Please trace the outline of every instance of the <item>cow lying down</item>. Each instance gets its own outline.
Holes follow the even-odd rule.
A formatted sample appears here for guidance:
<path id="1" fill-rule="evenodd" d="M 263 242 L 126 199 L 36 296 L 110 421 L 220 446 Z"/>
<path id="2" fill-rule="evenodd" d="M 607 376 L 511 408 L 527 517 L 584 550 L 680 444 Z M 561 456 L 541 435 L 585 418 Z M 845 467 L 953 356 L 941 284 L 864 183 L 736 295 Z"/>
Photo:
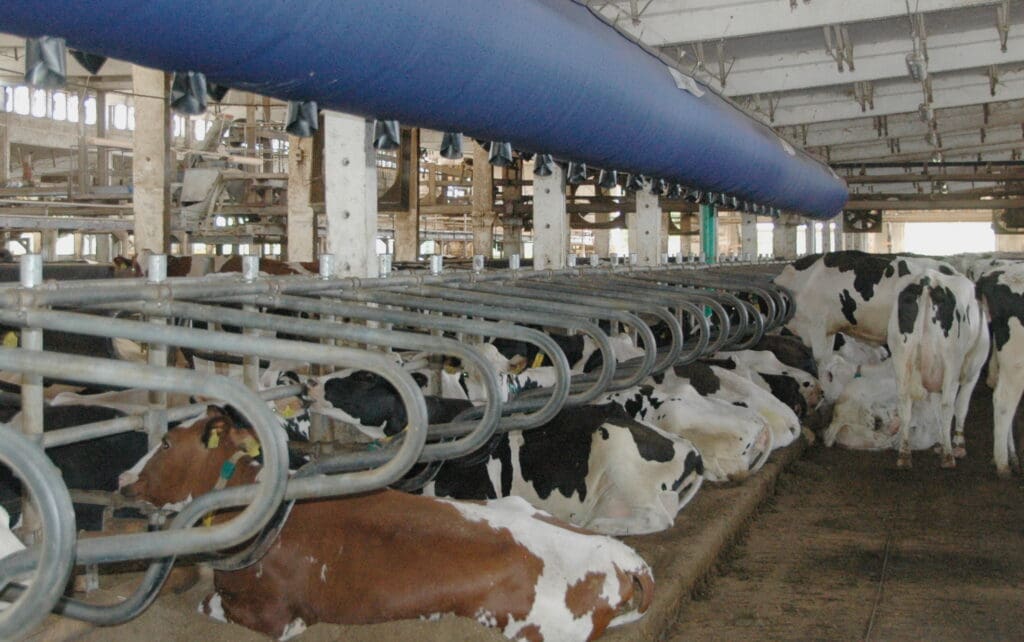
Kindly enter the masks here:
<path id="1" fill-rule="evenodd" d="M 854 450 L 898 450 L 900 421 L 898 409 L 899 403 L 898 388 L 892 363 L 886 362 L 875 366 L 864 366 L 864 375 L 851 380 L 845 387 L 835 403 L 832 421 L 822 437 L 826 446 L 839 445 Z M 935 428 L 939 424 L 937 399 L 931 398 L 915 402 L 909 443 L 914 451 L 929 449 L 940 442 L 940 436 Z"/>
<path id="2" fill-rule="evenodd" d="M 243 570 L 214 572 L 214 591 L 200 605 L 204 613 L 285 640 L 316 623 L 359 624 L 451 614 L 472 618 L 514 639 L 587 640 L 600 636 L 607 627 L 637 620 L 652 602 L 654 584 L 650 568 L 631 548 L 611 538 L 573 529 L 515 497 L 482 503 L 461 502 L 384 490 L 356 496 L 299 502 L 294 507 L 277 540 L 263 559 Z M 235 458 L 237 466 L 227 486 L 254 483 L 261 467 L 243 452 L 255 434 L 234 425 L 228 417 L 214 411 L 191 426 L 171 430 L 124 494 L 164 506 L 213 489 L 224 463 Z M 217 515 L 217 521 L 226 521 L 229 515 Z"/>
<path id="3" fill-rule="evenodd" d="M 620 535 L 649 533 L 671 528 L 678 512 L 691 500 L 701 486 L 704 470 L 701 455 L 690 441 L 632 420 L 621 409 L 611 405 L 564 409 L 544 426 L 525 431 L 511 431 L 494 437 L 484 451 L 444 464 L 423 492 L 460 499 L 491 499 L 513 495 L 523 497 L 533 505 L 575 525 L 606 534 Z M 406 424 L 405 411 L 394 388 L 379 375 L 359 370 L 353 373 L 335 373 L 308 384 L 314 410 L 350 422 L 374 435 L 380 430 L 393 436 Z M 449 422 L 472 405 L 467 400 L 426 397 L 430 424 Z"/>

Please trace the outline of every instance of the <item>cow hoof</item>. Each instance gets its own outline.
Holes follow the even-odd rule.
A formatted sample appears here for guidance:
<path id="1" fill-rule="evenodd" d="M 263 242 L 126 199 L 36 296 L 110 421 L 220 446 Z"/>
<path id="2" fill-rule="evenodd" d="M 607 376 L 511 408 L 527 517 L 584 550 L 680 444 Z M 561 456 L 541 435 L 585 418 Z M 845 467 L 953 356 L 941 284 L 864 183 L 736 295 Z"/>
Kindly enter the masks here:
<path id="1" fill-rule="evenodd" d="M 912 462 L 910 457 L 900 455 L 897 460 L 897 469 L 908 470 L 912 468 Z"/>
<path id="2" fill-rule="evenodd" d="M 953 456 L 957 459 L 964 459 L 967 453 L 965 446 L 958 446 L 953 448 Z"/>
<path id="3" fill-rule="evenodd" d="M 944 455 L 941 460 L 940 467 L 946 469 L 954 469 L 956 466 L 956 460 L 953 454 L 949 453 Z"/>

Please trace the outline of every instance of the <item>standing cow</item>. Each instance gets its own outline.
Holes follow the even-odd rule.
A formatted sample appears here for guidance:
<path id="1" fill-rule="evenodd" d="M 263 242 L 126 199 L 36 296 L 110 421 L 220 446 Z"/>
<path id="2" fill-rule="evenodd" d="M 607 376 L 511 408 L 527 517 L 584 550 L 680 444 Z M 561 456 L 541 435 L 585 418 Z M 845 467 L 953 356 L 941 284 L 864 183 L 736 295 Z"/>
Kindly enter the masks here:
<path id="1" fill-rule="evenodd" d="M 599 637 L 608 627 L 636 620 L 650 607 L 654 585 L 650 568 L 631 548 L 609 537 L 589 534 L 563 524 L 514 497 L 480 504 L 459 502 L 384 490 L 347 497 L 296 502 L 275 542 L 261 560 L 243 570 L 214 572 L 214 592 L 201 604 L 203 612 L 283 640 L 296 635 L 317 622 L 359 624 L 456 614 L 499 629 L 510 639 L 587 641 Z M 255 483 L 261 468 L 250 456 L 253 431 L 236 427 L 229 418 L 214 411 L 190 427 L 168 431 L 161 447 L 142 468 L 137 481 L 121 492 L 160 505 L 175 504 L 209 491 L 219 482 L 228 461 L 233 463 L 226 486 Z M 231 513 L 217 515 L 214 521 L 225 521 Z"/>
<path id="2" fill-rule="evenodd" d="M 901 287 L 891 314 L 888 332 L 899 395 L 900 447 L 897 465 L 904 468 L 911 467 L 910 431 L 912 424 L 912 408 L 914 400 L 922 400 L 930 393 L 938 393 L 940 397 L 940 443 L 942 451 L 941 467 L 955 468 L 955 457 L 965 457 L 964 425 L 970 398 L 989 350 L 989 336 L 983 323 L 981 311 L 970 280 L 960 275 L 947 275 L 930 270 Z M 950 437 L 951 422 L 955 436 L 951 444 Z"/>

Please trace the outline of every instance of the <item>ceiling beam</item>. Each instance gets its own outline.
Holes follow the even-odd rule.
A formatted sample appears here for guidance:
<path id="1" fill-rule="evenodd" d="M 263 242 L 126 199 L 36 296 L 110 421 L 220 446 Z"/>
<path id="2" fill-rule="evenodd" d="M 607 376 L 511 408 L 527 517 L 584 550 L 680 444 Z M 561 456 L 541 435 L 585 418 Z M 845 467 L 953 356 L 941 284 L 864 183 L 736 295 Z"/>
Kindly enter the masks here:
<path id="1" fill-rule="evenodd" d="M 694 0 L 684 3 L 679 0 L 653 0 L 634 23 L 630 18 L 630 0 L 589 0 L 585 3 L 598 10 L 606 17 L 617 22 L 617 26 L 651 46 L 660 46 L 782 32 L 835 24 L 840 15 L 844 24 L 906 16 L 906 5 L 896 0 L 816 0 L 791 3 L 784 0 L 753 0 L 726 2 L 719 0 Z M 996 6 L 1000 0 L 916 0 L 911 4 L 916 13 L 984 6 Z"/>
<path id="2" fill-rule="evenodd" d="M 916 158 L 922 155 L 929 157 L 936 152 L 953 152 L 970 153 L 979 148 L 988 148 L 1004 144 L 1011 144 L 1017 147 L 1024 147 L 1024 127 L 1020 122 L 1013 126 L 993 128 L 986 130 L 985 139 L 981 140 L 981 130 L 971 130 L 960 133 L 941 136 L 942 147 L 930 145 L 923 136 L 904 137 L 900 139 L 898 148 L 891 147 L 888 139 L 854 146 L 832 148 L 829 157 L 832 162 L 840 163 L 882 157 L 894 160 Z"/>
<path id="3" fill-rule="evenodd" d="M 1024 182 L 1024 172 L 996 172 L 986 171 L 980 172 L 914 173 L 892 174 L 858 175 L 842 176 L 848 185 L 867 184 L 881 184 L 925 182 L 935 181 L 954 182 Z"/>
<path id="4" fill-rule="evenodd" d="M 848 85 L 834 87 L 829 90 L 782 95 L 774 105 L 774 121 L 769 116 L 768 97 L 753 97 L 739 103 L 747 107 L 749 113 L 775 127 L 817 122 L 838 121 L 915 112 L 924 99 L 922 88 L 908 78 L 906 82 L 891 82 L 873 87 L 873 108 L 862 109 L 854 95 L 854 88 Z M 933 108 L 938 109 L 982 104 L 996 99 L 1002 101 L 1024 99 L 1024 71 L 1015 68 L 1001 70 L 993 97 L 988 75 L 979 71 L 974 73 L 959 72 L 932 76 Z"/>
<path id="5" fill-rule="evenodd" d="M 874 43 L 856 43 L 856 64 L 854 70 L 847 69 L 839 73 L 834 58 L 825 51 L 823 39 L 821 49 L 795 52 L 786 56 L 772 55 L 738 58 L 733 65 L 722 92 L 729 96 L 737 96 L 762 93 L 804 90 L 844 83 L 909 77 L 905 57 L 912 49 L 910 38 L 905 37 Z M 1006 53 L 1001 51 L 998 33 L 994 27 L 961 32 L 953 34 L 936 34 L 928 38 L 929 73 L 938 73 L 985 67 L 1024 60 L 1024 33 L 1020 28 L 1010 30 Z"/>
<path id="6" fill-rule="evenodd" d="M 960 198 L 944 199 L 922 195 L 909 199 L 885 198 L 880 195 L 873 195 L 869 198 L 851 198 L 843 209 L 850 210 L 920 210 L 999 209 L 1024 207 L 1024 198 L 991 199 L 971 198 Z"/>

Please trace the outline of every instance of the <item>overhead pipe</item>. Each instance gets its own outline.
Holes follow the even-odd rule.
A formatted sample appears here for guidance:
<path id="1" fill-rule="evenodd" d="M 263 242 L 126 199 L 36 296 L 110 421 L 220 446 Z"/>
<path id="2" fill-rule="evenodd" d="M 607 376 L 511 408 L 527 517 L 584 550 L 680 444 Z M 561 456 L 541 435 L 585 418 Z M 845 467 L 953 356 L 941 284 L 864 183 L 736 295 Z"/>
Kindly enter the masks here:
<path id="1" fill-rule="evenodd" d="M 291 101 L 315 101 L 323 108 L 444 131 L 461 131 L 477 139 L 508 142 L 516 149 L 667 180 L 730 195 L 816 218 L 836 216 L 847 200 L 846 185 L 831 169 L 797 149 L 707 87 L 677 71 L 600 20 L 581 4 L 562 0 L 526 0 L 498 3 L 488 0 L 388 0 L 371 3 L 312 0 L 297 13 L 292 3 L 258 0 L 242 3 L 217 0 L 50 0 L 44 13 L 35 0 L 7 0 L 0 16 L 0 30 L 28 37 L 62 36 L 71 47 L 163 70 L 194 70 L 204 73 L 210 82 Z"/>

